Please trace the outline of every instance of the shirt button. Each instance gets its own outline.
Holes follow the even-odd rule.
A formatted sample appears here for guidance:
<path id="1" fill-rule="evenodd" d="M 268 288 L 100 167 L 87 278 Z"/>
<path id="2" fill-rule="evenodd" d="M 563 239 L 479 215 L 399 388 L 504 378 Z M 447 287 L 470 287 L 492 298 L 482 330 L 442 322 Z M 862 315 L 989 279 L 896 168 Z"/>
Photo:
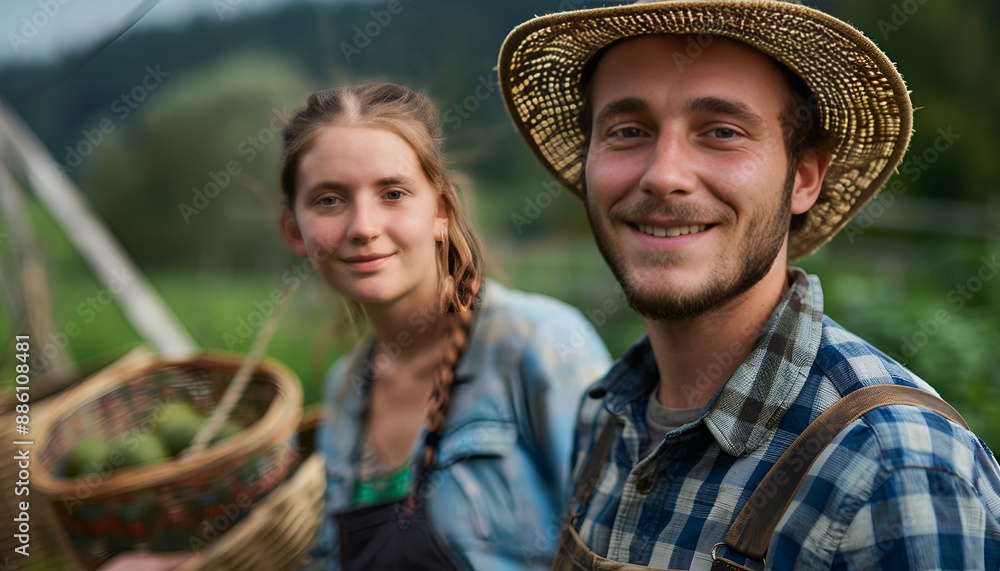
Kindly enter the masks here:
<path id="1" fill-rule="evenodd" d="M 643 494 L 647 494 L 653 489 L 655 482 L 654 478 L 643 478 L 636 483 L 636 489 L 639 493 Z"/>

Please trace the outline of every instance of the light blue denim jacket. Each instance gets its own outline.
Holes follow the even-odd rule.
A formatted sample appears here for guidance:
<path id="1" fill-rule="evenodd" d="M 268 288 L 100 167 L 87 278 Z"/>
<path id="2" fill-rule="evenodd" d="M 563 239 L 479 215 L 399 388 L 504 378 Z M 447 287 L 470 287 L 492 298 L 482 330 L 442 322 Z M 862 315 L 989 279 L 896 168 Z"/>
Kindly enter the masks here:
<path id="1" fill-rule="evenodd" d="M 570 462 L 576 407 L 587 385 L 602 376 L 612 364 L 606 349 L 588 321 L 576 309 L 546 296 L 511 290 L 491 280 L 485 284 L 482 307 L 474 313 L 467 350 L 459 360 L 439 450 L 437 466 L 417 498 L 425 500 L 430 519 L 448 546 L 478 570 L 549 569 L 555 551 L 562 519 L 569 497 Z M 325 456 L 327 480 L 326 514 L 315 555 L 326 554 L 326 569 L 339 569 L 337 530 L 332 514 L 347 508 L 359 473 L 358 439 L 364 407 L 361 374 L 374 342 L 370 341 L 336 363 L 328 377 L 323 412 L 325 420 L 317 433 L 317 447 Z M 423 453 L 424 432 L 422 428 L 410 454 L 416 466 Z"/>

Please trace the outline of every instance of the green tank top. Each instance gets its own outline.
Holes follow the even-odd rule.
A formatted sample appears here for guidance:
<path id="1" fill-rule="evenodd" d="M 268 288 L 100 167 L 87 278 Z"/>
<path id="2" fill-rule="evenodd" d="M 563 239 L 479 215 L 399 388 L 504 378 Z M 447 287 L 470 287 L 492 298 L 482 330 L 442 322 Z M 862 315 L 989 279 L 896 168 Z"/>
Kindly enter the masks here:
<path id="1" fill-rule="evenodd" d="M 401 499 L 407 495 L 410 489 L 412 477 L 409 460 L 394 468 L 388 465 L 374 450 L 366 441 L 361 464 L 360 476 L 355 486 L 352 501 L 353 505 L 359 506 Z"/>

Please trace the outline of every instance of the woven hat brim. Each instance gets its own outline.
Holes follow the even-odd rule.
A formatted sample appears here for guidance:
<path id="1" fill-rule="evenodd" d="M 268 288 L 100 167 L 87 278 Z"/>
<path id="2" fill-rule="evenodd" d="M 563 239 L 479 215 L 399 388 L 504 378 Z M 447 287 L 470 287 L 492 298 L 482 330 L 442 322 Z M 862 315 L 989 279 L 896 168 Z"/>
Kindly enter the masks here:
<path id="1" fill-rule="evenodd" d="M 912 106 L 903 80 L 890 60 L 858 30 L 832 16 L 804 6 L 777 1 L 729 0 L 686 1 L 635 4 L 560 13 L 535 18 L 513 29 L 502 46 L 498 68 L 504 101 L 516 127 L 539 159 L 562 184 L 582 199 L 584 135 L 579 124 L 583 106 L 580 84 L 586 63 L 599 51 L 619 39 L 651 34 L 706 35 L 727 37 L 749 45 L 778 60 L 802 77 L 814 94 L 822 127 L 834 136 L 835 149 L 818 201 L 809 211 L 804 225 L 790 235 L 788 254 L 793 261 L 812 252 L 833 237 L 866 204 L 891 175 L 906 150 L 912 130 Z"/>

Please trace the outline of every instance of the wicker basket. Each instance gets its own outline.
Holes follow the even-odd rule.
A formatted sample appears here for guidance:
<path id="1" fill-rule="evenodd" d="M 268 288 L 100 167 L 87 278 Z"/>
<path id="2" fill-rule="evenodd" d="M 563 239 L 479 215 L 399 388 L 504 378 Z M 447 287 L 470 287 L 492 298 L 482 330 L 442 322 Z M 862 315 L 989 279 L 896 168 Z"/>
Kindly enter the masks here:
<path id="1" fill-rule="evenodd" d="M 117 470 L 103 464 L 96 474 L 78 478 L 65 478 L 64 456 L 76 443 L 93 434 L 106 440 L 137 445 L 155 429 L 168 403 L 183 402 L 206 414 L 217 404 L 241 362 L 237 357 L 204 355 L 182 361 L 157 361 L 124 374 L 97 375 L 59 397 L 37 428 L 39 472 L 34 477 L 38 491 L 50 502 L 65 528 L 81 565 L 92 569 L 116 553 L 138 550 L 179 551 L 196 549 L 243 518 L 262 497 L 286 478 L 298 461 L 296 436 L 301 414 L 301 388 L 295 374 L 272 362 L 261 362 L 231 418 L 246 428 L 233 437 L 192 455 L 151 466 Z"/>
<path id="2" fill-rule="evenodd" d="M 3 461 L 0 465 L 0 486 L 11 493 L 0 494 L 0 553 L 4 557 L 0 570 L 6 564 L 12 569 L 69 569 L 74 563 L 69 557 L 68 540 L 51 506 L 37 497 L 16 496 L 13 491 L 19 470 L 18 463 Z M 15 405 L 20 401 L 0 399 L 0 458 L 8 459 L 27 449 L 32 462 L 32 476 L 36 472 L 34 459 L 42 442 L 36 435 L 38 425 L 49 413 L 51 407 L 61 392 L 70 389 L 49 384 L 49 388 L 55 390 L 49 394 L 39 394 L 33 391 L 29 402 L 30 406 L 31 432 L 26 437 L 15 433 Z M 153 356 L 149 350 L 141 346 L 131 350 L 103 368 L 104 374 L 125 374 L 129 371 L 152 362 Z M 22 544 L 15 536 L 17 532 L 13 518 L 19 513 L 18 504 L 22 501 L 29 501 L 30 541 L 29 557 L 18 554 L 13 550 Z M 19 446 L 12 443 L 23 440 L 32 441 L 33 445 Z M 30 488 L 34 491 L 37 485 L 37 479 L 33 478 Z"/>
<path id="3" fill-rule="evenodd" d="M 181 565 L 176 571 L 256 571 L 262 569 L 273 571 L 295 570 L 302 564 L 315 537 L 323 516 L 325 474 L 321 456 L 314 454 L 303 461 L 294 474 L 257 505 L 245 520 L 223 535 L 209 547 Z"/>

